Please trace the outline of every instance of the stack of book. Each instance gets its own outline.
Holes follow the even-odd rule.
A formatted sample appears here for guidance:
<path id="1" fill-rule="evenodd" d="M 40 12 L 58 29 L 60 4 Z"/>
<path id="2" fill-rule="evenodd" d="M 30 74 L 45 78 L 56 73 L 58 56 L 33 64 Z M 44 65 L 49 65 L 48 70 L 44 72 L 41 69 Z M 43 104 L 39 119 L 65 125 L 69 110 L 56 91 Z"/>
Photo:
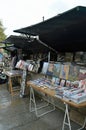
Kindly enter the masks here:
<path id="1" fill-rule="evenodd" d="M 82 103 L 82 102 L 86 101 L 86 93 L 84 92 L 82 92 L 75 95 L 72 95 L 71 98 L 72 101 L 78 104 L 78 103 Z"/>
<path id="2" fill-rule="evenodd" d="M 73 96 L 80 93 L 84 91 L 83 88 L 73 88 L 69 90 L 65 90 L 63 96 L 64 94 L 64 98 L 69 98 L 67 99 L 71 100 L 71 96 Z"/>

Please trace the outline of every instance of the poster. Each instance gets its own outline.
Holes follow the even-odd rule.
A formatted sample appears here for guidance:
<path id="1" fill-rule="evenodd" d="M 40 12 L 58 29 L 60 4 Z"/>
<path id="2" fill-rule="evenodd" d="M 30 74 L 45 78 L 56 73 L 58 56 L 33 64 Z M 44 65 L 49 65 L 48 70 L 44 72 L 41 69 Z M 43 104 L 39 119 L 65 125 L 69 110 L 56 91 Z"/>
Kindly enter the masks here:
<path id="1" fill-rule="evenodd" d="M 54 65 L 53 63 L 49 63 L 48 66 L 47 73 L 45 74 L 52 76 L 53 75 Z"/>
<path id="2" fill-rule="evenodd" d="M 60 78 L 64 79 L 68 79 L 69 71 L 69 65 L 67 64 L 63 64 L 61 65 Z"/>
<path id="3" fill-rule="evenodd" d="M 59 78 L 61 67 L 61 63 L 55 63 L 54 65 L 53 74 L 54 76 Z"/>
<path id="4" fill-rule="evenodd" d="M 68 79 L 72 81 L 78 80 L 79 71 L 80 67 L 76 65 L 70 65 L 69 74 L 69 78 Z"/>

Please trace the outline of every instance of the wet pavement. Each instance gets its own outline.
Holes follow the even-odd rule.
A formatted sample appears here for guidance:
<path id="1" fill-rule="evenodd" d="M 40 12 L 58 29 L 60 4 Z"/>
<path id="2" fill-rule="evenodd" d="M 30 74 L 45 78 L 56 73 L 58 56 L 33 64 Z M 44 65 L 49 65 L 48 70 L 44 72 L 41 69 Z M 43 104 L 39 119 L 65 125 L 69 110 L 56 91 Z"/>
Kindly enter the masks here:
<path id="1" fill-rule="evenodd" d="M 29 110 L 29 97 L 24 98 L 20 98 L 18 93 L 16 93 L 18 94 L 12 97 L 8 91 L 5 84 L 4 85 L 0 85 L 0 130 L 62 130 L 62 125 L 63 121 L 64 113 L 62 110 L 58 109 L 56 109 L 56 110 L 41 117 L 37 118 L 35 114 L 35 113 L 32 112 L 32 114 Z M 72 129 L 73 130 L 77 130 L 79 127 L 79 125 L 71 121 Z M 68 128 L 65 128 L 65 130 L 68 130 Z M 36 102 L 39 102 L 39 98 L 38 101 Z"/>

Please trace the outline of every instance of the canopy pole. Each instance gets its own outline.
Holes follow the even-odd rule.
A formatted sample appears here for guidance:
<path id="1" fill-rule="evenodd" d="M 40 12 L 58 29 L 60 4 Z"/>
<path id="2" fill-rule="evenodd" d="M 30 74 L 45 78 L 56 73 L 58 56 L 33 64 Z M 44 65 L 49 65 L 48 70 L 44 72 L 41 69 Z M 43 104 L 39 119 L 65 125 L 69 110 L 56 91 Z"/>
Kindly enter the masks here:
<path id="1" fill-rule="evenodd" d="M 50 50 L 48 53 L 48 62 L 50 62 Z"/>

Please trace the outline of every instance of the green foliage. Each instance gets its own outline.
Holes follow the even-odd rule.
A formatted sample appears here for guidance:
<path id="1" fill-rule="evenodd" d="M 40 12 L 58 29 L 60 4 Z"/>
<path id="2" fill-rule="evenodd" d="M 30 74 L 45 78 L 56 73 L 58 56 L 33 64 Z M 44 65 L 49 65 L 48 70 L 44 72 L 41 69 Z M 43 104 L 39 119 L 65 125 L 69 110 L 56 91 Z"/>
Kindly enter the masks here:
<path id="1" fill-rule="evenodd" d="M 6 39 L 6 37 L 5 32 L 4 34 L 5 28 L 3 26 L 2 22 L 0 20 L 0 42 Z"/>

